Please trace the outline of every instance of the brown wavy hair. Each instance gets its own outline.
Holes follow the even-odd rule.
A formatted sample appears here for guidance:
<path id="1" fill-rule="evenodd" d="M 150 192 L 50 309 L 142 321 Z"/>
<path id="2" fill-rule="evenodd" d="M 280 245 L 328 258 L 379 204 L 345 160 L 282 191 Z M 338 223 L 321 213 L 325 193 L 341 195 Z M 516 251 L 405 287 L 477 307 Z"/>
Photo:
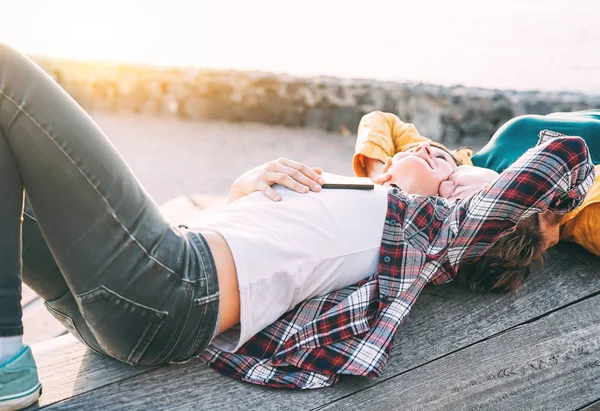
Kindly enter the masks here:
<path id="1" fill-rule="evenodd" d="M 427 142 L 431 145 L 430 146 L 438 148 L 449 154 L 456 164 L 458 166 L 464 165 L 464 162 L 456 155 L 455 151 L 450 150 L 442 144 L 434 141 L 429 141 Z M 405 147 L 402 151 L 404 152 L 409 151 L 415 148 L 422 143 L 420 142 L 415 142 L 417 143 L 410 144 Z"/>
<path id="2" fill-rule="evenodd" d="M 499 238 L 495 244 L 477 260 L 459 267 L 456 277 L 458 283 L 474 291 L 513 292 L 517 290 L 533 272 L 538 270 L 543 266 L 544 252 L 544 239 L 539 227 L 539 214 L 534 214 L 518 223 L 514 231 Z"/>

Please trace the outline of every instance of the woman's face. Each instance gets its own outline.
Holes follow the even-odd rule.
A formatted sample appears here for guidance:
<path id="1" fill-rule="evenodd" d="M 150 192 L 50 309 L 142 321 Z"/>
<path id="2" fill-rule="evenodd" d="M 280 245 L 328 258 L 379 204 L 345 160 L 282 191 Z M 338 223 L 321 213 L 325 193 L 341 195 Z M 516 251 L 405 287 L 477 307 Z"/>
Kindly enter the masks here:
<path id="1" fill-rule="evenodd" d="M 397 153 L 392 159 L 392 163 L 387 171 L 392 177 L 388 184 L 394 183 L 404 191 L 412 194 L 425 195 L 438 195 L 440 184 L 448 179 L 457 166 L 454 160 L 448 153 L 441 149 L 436 147 L 432 147 L 429 143 L 425 142 L 420 144 L 411 151 Z"/>

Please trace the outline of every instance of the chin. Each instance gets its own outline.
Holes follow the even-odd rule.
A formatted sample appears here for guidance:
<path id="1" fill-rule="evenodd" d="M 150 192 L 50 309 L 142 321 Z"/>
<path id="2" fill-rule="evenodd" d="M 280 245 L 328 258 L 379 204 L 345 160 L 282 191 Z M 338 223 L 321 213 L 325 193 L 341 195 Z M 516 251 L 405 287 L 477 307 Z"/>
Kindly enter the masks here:
<path id="1" fill-rule="evenodd" d="M 390 168 L 394 175 L 399 176 L 398 181 L 403 190 L 411 194 L 429 196 L 438 195 L 438 190 L 440 182 L 436 180 L 433 171 L 425 161 L 411 156 L 412 157 L 406 157 L 391 166 L 394 168 Z"/>

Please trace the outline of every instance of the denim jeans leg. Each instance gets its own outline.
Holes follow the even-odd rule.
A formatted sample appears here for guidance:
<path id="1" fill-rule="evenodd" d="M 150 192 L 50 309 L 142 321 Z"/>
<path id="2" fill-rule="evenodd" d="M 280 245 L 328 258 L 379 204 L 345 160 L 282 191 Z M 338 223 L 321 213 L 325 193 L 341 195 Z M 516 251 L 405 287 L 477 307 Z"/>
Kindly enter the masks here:
<path id="1" fill-rule="evenodd" d="M 218 297 L 218 288 L 214 287 L 216 276 L 211 254 L 203 254 L 184 232 L 164 220 L 158 207 L 142 187 L 109 140 L 81 107 L 45 73 L 26 57 L 6 46 L 0 46 L 0 127 L 5 151 L 9 150 L 30 200 L 42 234 L 88 326 L 105 351 L 116 358 L 129 363 L 152 363 L 189 350 L 178 345 L 182 339 L 192 344 L 205 339 L 203 335 L 191 341 L 181 335 L 198 332 L 198 321 L 215 324 L 219 299 L 206 298 L 208 292 Z M 210 301 L 210 309 L 193 302 Z M 208 313 L 201 319 L 198 313 Z"/>
<path id="2" fill-rule="evenodd" d="M 21 300 L 21 218 L 23 210 L 23 190 L 19 174 L 6 142 L 2 137 L 2 132 L 0 128 L 0 337 L 19 335 L 23 334 Z"/>
<path id="3" fill-rule="evenodd" d="M 22 280 L 26 284 L 42 298 L 47 301 L 53 301 L 63 296 L 70 291 L 66 282 L 43 236 L 27 197 L 26 196 L 23 216 L 22 235 Z"/>
<path id="4" fill-rule="evenodd" d="M 30 204 L 26 195 L 23 217 L 22 238 L 22 265 L 22 281 L 26 284 L 42 298 L 47 309 L 69 332 L 95 352 L 105 354 L 87 325 L 65 280 L 42 234 Z"/>

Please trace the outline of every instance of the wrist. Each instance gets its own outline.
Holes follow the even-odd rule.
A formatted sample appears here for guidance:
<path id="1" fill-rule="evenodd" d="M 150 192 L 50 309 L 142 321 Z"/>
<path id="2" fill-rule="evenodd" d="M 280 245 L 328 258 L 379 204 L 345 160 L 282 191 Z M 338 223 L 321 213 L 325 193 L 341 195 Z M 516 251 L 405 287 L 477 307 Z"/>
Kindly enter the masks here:
<path id="1" fill-rule="evenodd" d="M 232 184 L 227 200 L 227 204 L 229 204 L 234 201 L 244 196 L 246 194 L 244 194 L 242 189 L 236 181 Z"/>
<path id="2" fill-rule="evenodd" d="M 385 163 L 379 160 L 367 157 L 364 157 L 364 163 L 366 172 L 368 177 L 374 179 L 378 177 L 382 172 L 383 167 Z"/>

